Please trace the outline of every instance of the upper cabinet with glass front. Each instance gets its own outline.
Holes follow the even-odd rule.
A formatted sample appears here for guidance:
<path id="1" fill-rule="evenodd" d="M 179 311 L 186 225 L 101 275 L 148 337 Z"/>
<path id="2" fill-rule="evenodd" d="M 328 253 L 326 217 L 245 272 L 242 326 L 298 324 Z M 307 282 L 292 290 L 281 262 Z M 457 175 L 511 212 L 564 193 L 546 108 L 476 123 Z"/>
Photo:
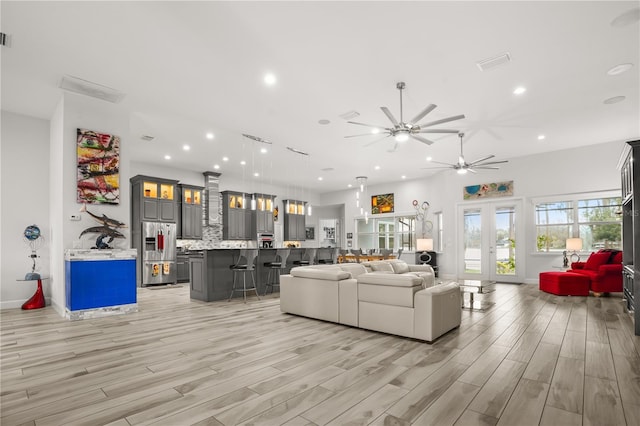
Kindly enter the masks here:
<path id="1" fill-rule="evenodd" d="M 253 209 L 255 203 L 254 223 L 255 233 L 274 233 L 274 223 L 273 212 L 275 196 L 267 194 L 255 193 L 250 204 Z"/>
<path id="2" fill-rule="evenodd" d="M 178 238 L 185 239 L 202 239 L 203 210 L 202 201 L 203 187 L 183 184 L 179 184 L 178 187 L 179 200 L 178 219 L 177 227 L 178 231 Z"/>
<path id="3" fill-rule="evenodd" d="M 177 212 L 176 186 L 179 181 L 140 175 L 130 178 L 131 186 L 132 208 L 135 216 L 139 214 L 140 221 L 157 221 L 176 222 Z"/>

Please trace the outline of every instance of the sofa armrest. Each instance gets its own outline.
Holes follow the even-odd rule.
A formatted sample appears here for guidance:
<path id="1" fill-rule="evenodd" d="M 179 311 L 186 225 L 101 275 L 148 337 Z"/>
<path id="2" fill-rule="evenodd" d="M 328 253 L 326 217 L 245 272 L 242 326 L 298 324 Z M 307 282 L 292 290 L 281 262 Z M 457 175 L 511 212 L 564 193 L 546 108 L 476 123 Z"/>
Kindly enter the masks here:
<path id="1" fill-rule="evenodd" d="M 461 293 L 458 283 L 453 282 L 446 284 L 438 285 L 416 292 L 414 299 L 414 330 L 415 338 L 423 340 L 432 341 L 448 331 L 460 325 L 462 312 L 461 307 Z"/>
<path id="2" fill-rule="evenodd" d="M 600 266 L 598 270 L 598 274 L 599 276 L 610 275 L 621 275 L 622 273 L 623 265 L 621 264 L 605 264 Z"/>
<path id="3" fill-rule="evenodd" d="M 409 271 L 412 272 L 430 272 L 434 275 L 434 271 L 433 269 L 430 265 L 424 264 L 420 264 L 422 265 L 408 265 L 409 267 Z"/>
<path id="4" fill-rule="evenodd" d="M 291 269 L 290 274 L 295 277 L 318 279 L 325 280 L 334 281 L 338 281 L 351 278 L 351 274 L 347 272 L 338 269 L 320 268 L 317 269 L 315 268 L 300 267 Z"/>

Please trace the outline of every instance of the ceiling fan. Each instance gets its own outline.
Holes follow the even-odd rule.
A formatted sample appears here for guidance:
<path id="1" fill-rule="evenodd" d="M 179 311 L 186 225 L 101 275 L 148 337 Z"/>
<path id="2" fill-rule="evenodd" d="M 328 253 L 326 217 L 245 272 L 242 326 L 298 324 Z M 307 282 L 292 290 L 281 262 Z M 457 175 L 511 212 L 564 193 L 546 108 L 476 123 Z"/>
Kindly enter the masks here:
<path id="1" fill-rule="evenodd" d="M 403 113 L 402 92 L 405 88 L 405 82 L 397 82 L 396 87 L 400 92 L 400 121 L 397 120 L 387 107 L 381 107 L 381 109 L 394 126 L 388 127 L 368 124 L 350 121 L 348 123 L 372 128 L 374 131 L 370 133 L 355 135 L 345 136 L 346 138 L 364 136 L 379 133 L 386 133 L 384 137 L 367 144 L 368 146 L 378 142 L 390 136 L 395 137 L 396 145 L 392 152 L 397 148 L 397 143 L 405 142 L 412 138 L 430 146 L 434 142 L 420 135 L 423 134 L 434 133 L 458 133 L 459 130 L 431 128 L 433 126 L 465 118 L 465 115 L 458 115 L 422 124 L 417 123 L 438 106 L 430 104 L 411 120 L 407 122 L 404 121 Z"/>
<path id="2" fill-rule="evenodd" d="M 496 161 L 487 161 L 496 156 L 494 155 L 490 155 L 469 163 L 465 159 L 463 155 L 463 141 L 464 133 L 460 132 L 458 135 L 460 139 L 460 155 L 457 163 L 448 163 L 433 161 L 430 162 L 440 164 L 444 166 L 423 168 L 426 169 L 441 169 L 452 168 L 460 174 L 464 174 L 468 171 L 476 174 L 476 170 L 488 169 L 493 170 L 498 170 L 499 168 L 494 166 L 494 165 L 508 162 L 508 160 Z"/>

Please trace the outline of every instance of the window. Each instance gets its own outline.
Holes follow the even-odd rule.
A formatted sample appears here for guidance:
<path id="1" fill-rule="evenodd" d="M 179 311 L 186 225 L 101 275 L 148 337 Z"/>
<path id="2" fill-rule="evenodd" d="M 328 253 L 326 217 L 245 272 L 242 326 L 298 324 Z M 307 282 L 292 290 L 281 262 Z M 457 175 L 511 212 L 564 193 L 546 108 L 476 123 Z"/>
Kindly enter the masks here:
<path id="1" fill-rule="evenodd" d="M 578 237 L 583 240 L 583 252 L 608 248 L 620 249 L 621 245 L 621 218 L 618 213 L 621 209 L 621 197 L 585 198 L 578 195 L 567 200 L 536 203 L 535 208 L 536 232 L 536 248 L 538 252 L 564 251 L 567 238 Z"/>
<path id="2" fill-rule="evenodd" d="M 434 215 L 436 231 L 435 246 L 435 250 L 438 252 L 444 252 L 444 234 L 443 217 L 442 212 L 436 212 Z"/>
<path id="3" fill-rule="evenodd" d="M 369 219 L 367 224 L 364 219 L 356 219 L 357 239 L 358 248 L 364 251 L 371 250 L 390 249 L 395 250 L 400 249 L 409 250 L 413 250 L 415 246 L 415 216 L 399 216 L 374 219 Z"/>

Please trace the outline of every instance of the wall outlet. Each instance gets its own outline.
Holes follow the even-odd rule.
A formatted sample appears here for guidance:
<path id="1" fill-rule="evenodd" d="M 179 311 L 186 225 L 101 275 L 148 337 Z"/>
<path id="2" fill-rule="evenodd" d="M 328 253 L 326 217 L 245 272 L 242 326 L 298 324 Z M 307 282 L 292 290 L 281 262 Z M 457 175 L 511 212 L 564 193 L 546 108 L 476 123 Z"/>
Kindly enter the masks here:
<path id="1" fill-rule="evenodd" d="M 81 216 L 77 214 L 74 214 L 70 215 L 70 220 L 73 221 L 79 221 L 81 220 Z"/>

